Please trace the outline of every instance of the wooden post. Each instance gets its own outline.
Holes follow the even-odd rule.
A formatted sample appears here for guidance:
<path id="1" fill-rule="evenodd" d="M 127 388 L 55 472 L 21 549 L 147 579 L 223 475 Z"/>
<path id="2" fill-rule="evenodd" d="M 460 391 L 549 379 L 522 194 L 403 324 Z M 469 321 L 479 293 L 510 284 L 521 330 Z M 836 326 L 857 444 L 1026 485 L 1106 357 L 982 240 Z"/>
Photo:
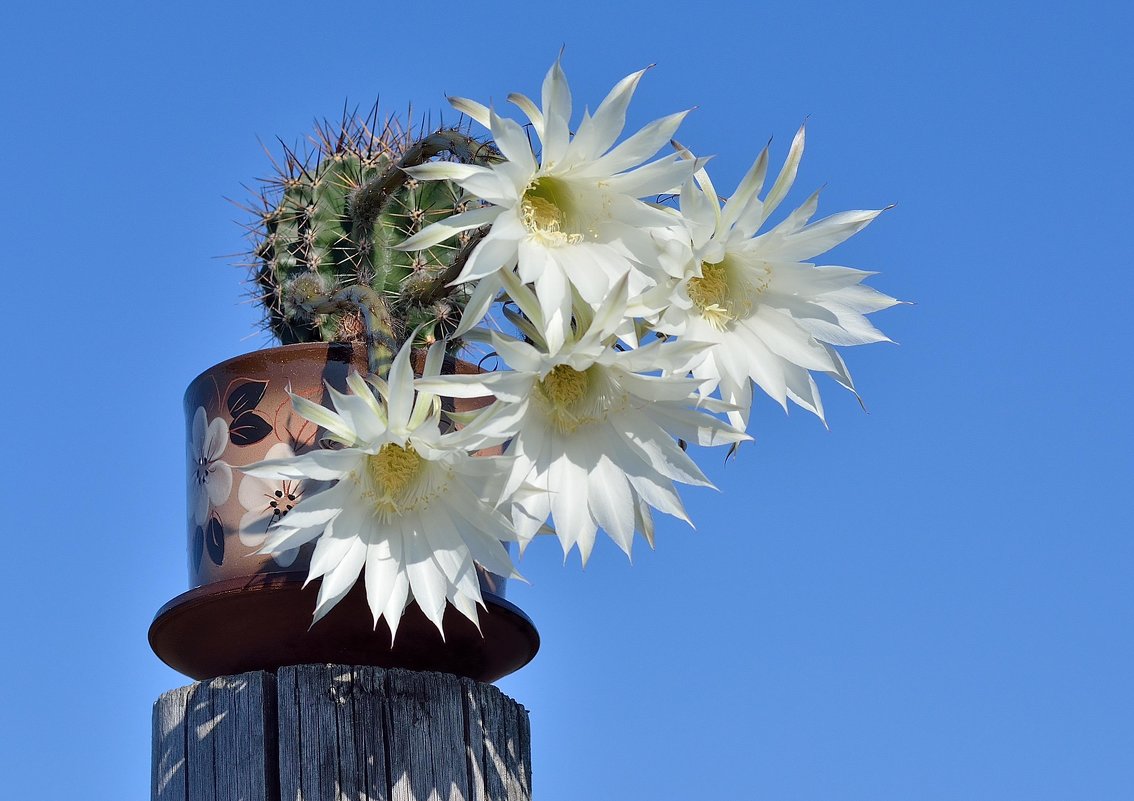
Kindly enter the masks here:
<path id="1" fill-rule="evenodd" d="M 450 675 L 368 667 L 309 665 L 219 678 L 170 691 L 159 698 L 154 707 L 152 801 L 531 801 L 530 744 L 527 711 L 493 686 Z"/>

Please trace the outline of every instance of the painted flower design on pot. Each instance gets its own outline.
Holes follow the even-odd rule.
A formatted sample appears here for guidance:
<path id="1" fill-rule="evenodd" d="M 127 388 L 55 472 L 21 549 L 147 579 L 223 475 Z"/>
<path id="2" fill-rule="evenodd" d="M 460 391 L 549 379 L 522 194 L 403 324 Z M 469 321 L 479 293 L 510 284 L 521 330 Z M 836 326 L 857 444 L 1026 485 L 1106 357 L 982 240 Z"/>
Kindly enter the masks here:
<path id="1" fill-rule="evenodd" d="M 242 544 L 257 551 L 268 538 L 270 528 L 284 518 L 305 494 L 312 492 L 312 485 L 319 483 L 290 478 L 270 479 L 246 474 L 241 480 L 238 490 L 238 499 L 246 511 L 239 524 L 239 537 Z M 265 458 L 271 460 L 294 458 L 294 450 L 286 443 L 277 443 L 267 451 Z M 282 567 L 288 567 L 294 562 L 299 549 L 295 548 L 273 554 L 274 561 Z"/>
<path id="2" fill-rule="evenodd" d="M 193 523 L 199 527 L 205 525 L 209 518 L 211 508 L 217 507 L 227 501 L 231 493 L 233 480 L 231 467 L 220 459 L 230 442 L 227 424 L 220 417 L 208 422 L 204 407 L 198 407 L 193 418 L 189 442 L 188 487 L 189 510 Z"/>

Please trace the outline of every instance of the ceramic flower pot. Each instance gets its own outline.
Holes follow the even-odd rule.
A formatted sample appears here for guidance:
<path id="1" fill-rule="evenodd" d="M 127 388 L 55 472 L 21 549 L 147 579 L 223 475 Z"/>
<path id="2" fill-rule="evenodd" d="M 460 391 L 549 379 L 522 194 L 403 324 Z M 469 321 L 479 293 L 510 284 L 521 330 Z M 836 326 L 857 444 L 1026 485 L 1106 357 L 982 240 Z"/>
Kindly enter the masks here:
<path id="1" fill-rule="evenodd" d="M 259 553 L 271 525 L 284 517 L 301 498 L 320 488 L 305 482 L 271 481 L 246 475 L 238 468 L 266 459 L 281 458 L 320 447 L 324 432 L 292 411 L 288 391 L 322 403 L 327 385 L 346 393 L 346 378 L 352 369 L 365 372 L 366 358 L 363 348 L 316 343 L 267 349 L 232 359 L 208 369 L 191 383 L 185 395 L 187 426 L 187 527 L 189 590 L 161 607 L 148 634 L 153 651 L 168 665 L 196 679 L 297 664 L 326 662 L 443 671 L 490 682 L 525 665 L 540 645 L 535 627 L 519 608 L 505 600 L 505 578 L 481 571 L 480 584 L 488 612 L 480 614 L 481 630 L 450 607 L 444 618 L 445 639 L 413 603 L 407 608 L 393 644 L 384 620 L 375 628 L 361 580 L 337 607 L 312 627 L 318 581 L 304 588 L 313 544 L 273 556 Z M 458 361 L 456 372 L 476 371 L 476 367 Z M 457 411 L 470 410 L 477 401 L 458 402 Z"/>

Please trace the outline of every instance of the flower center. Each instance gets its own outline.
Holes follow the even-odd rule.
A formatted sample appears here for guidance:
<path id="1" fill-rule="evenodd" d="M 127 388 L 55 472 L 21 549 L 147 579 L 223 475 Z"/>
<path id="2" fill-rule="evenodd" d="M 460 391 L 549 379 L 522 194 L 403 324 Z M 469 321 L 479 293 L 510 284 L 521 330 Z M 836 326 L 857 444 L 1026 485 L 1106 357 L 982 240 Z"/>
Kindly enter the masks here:
<path id="1" fill-rule="evenodd" d="M 587 373 L 576 370 L 567 365 L 558 365 L 552 369 L 544 379 L 540 382 L 541 388 L 550 402 L 559 406 L 571 406 L 576 404 L 585 397 L 589 384 Z"/>
<path id="2" fill-rule="evenodd" d="M 616 406 L 620 408 L 627 402 L 626 393 L 605 377 L 599 368 L 593 366 L 582 372 L 567 365 L 558 365 L 549 372 L 546 377 L 535 384 L 533 396 L 552 424 L 560 433 L 569 434 L 583 426 L 604 420 Z"/>
<path id="3" fill-rule="evenodd" d="M 571 200 L 568 192 L 561 182 L 545 177 L 533 180 L 528 186 L 521 200 L 521 215 L 524 226 L 539 241 L 546 246 L 560 246 L 570 244 L 576 244 L 582 240 L 581 234 L 564 231 L 570 222 Z"/>
<path id="4" fill-rule="evenodd" d="M 394 517 L 425 508 L 447 490 L 453 471 L 435 463 L 428 470 L 426 461 L 409 445 L 404 447 L 391 443 L 382 447 L 378 453 L 367 457 L 365 469 L 368 480 L 363 488 L 362 496 L 374 505 L 375 514 L 384 522 L 389 522 Z"/>
<path id="5" fill-rule="evenodd" d="M 285 480 L 280 484 L 280 488 L 274 490 L 271 494 L 267 495 L 269 508 L 272 519 L 270 523 L 275 524 L 294 508 L 299 499 L 299 483 L 289 480 Z"/>
<path id="6" fill-rule="evenodd" d="M 752 313 L 758 298 L 768 287 L 771 277 L 771 267 L 763 262 L 751 265 L 743 263 L 735 264 L 726 260 L 713 264 L 702 262 L 701 267 L 702 276 L 690 279 L 687 286 L 687 292 L 694 305 L 708 323 L 718 330 L 725 330 L 733 321 L 747 317 Z"/>
<path id="7" fill-rule="evenodd" d="M 194 478 L 195 484 L 199 487 L 204 487 L 208 482 L 209 476 L 216 469 L 206 457 L 202 456 L 194 460 Z"/>
<path id="8" fill-rule="evenodd" d="M 379 496 L 393 500 L 403 494 L 420 472 L 423 460 L 412 447 L 405 448 L 391 443 L 382 447 L 379 453 L 367 457 L 366 468 L 375 490 Z"/>
<path id="9" fill-rule="evenodd" d="M 701 266 L 702 273 L 701 277 L 693 277 L 688 284 L 688 294 L 697 308 L 703 312 L 708 308 L 722 308 L 729 302 L 729 290 L 725 268 L 723 264 L 708 264 L 703 262 Z"/>

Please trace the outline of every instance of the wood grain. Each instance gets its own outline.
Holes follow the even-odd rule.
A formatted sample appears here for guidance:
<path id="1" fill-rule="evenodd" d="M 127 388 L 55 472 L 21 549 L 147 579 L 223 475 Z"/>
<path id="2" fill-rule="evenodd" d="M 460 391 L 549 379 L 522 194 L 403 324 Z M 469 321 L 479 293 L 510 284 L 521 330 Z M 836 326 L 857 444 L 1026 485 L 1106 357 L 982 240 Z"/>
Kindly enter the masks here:
<path id="1" fill-rule="evenodd" d="M 283 667 L 274 675 L 260 672 L 224 677 L 174 690 L 162 696 L 154 707 L 153 801 L 531 801 L 530 735 L 527 711 L 493 686 L 446 674 L 332 665 Z"/>

